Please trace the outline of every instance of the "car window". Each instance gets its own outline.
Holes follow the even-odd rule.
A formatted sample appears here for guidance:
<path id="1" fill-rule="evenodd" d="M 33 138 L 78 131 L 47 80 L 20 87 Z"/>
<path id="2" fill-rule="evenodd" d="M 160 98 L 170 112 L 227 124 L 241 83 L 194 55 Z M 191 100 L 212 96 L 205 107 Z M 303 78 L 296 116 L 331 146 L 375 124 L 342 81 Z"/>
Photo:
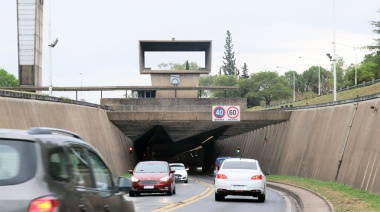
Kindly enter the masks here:
<path id="1" fill-rule="evenodd" d="M 163 173 L 168 172 L 168 168 L 167 164 L 163 163 L 139 163 L 134 170 L 135 173 L 148 173 L 161 172 Z"/>
<path id="2" fill-rule="evenodd" d="M 49 151 L 48 164 L 48 170 L 53 179 L 57 181 L 68 181 L 70 177 L 65 155 L 64 149 L 61 147 L 59 147 Z"/>
<path id="3" fill-rule="evenodd" d="M 35 175 L 36 171 L 37 163 L 36 150 L 34 142 L 27 141 L 13 140 L 0 140 L 0 186 L 5 185 L 12 185 L 19 184 L 25 182 L 30 179 Z"/>
<path id="4" fill-rule="evenodd" d="M 184 166 L 180 165 L 170 165 L 170 168 L 173 170 L 183 170 L 186 168 Z"/>
<path id="5" fill-rule="evenodd" d="M 86 160 L 85 153 L 83 149 L 78 147 L 69 147 L 68 150 L 68 155 L 71 166 L 71 172 L 73 176 L 74 183 L 76 186 L 83 187 L 92 187 L 92 183 L 90 170 L 88 162 Z"/>
<path id="6" fill-rule="evenodd" d="M 224 163 L 222 167 L 222 169 L 244 169 L 257 170 L 257 163 L 253 161 L 224 161 Z"/>
<path id="7" fill-rule="evenodd" d="M 110 172 L 106 165 L 105 164 L 102 160 L 95 152 L 89 151 L 88 150 L 89 160 L 90 160 L 94 175 L 96 188 L 100 190 L 111 190 L 112 188 L 112 184 Z"/>

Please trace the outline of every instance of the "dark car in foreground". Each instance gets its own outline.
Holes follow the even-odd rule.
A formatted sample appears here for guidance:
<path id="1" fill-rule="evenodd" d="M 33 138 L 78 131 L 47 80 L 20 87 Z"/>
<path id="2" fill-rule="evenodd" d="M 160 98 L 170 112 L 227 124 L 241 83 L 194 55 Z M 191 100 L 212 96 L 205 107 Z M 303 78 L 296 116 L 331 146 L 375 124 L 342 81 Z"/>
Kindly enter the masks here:
<path id="1" fill-rule="evenodd" d="M 133 170 L 128 170 L 132 175 L 131 179 L 132 181 L 132 188 L 129 192 L 129 196 L 139 196 L 143 193 L 165 193 L 169 195 L 172 195 L 176 193 L 175 186 L 175 178 L 174 174 L 175 170 L 171 170 L 168 163 L 164 161 L 144 161 L 138 163 Z"/>
<path id="2" fill-rule="evenodd" d="M 28 130 L 16 130 L 0 129 L 0 212 L 30 212 L 87 211 L 134 211 L 133 202 L 125 199 L 124 192 L 128 192 L 131 186 L 131 180 L 119 176 L 117 186 L 114 181 L 114 177 L 101 155 L 96 149 L 76 134 L 62 129 L 44 128 L 32 128 Z"/>

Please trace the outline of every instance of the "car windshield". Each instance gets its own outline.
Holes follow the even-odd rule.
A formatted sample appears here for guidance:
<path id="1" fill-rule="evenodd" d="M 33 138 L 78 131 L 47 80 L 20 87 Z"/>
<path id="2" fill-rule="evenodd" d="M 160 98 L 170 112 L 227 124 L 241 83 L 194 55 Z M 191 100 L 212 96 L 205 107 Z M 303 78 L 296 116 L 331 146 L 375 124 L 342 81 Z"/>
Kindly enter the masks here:
<path id="1" fill-rule="evenodd" d="M 257 163 L 253 161 L 230 161 L 226 160 L 228 161 L 224 161 L 223 167 L 221 168 L 226 169 L 242 169 L 257 170 Z"/>
<path id="2" fill-rule="evenodd" d="M 153 173 L 158 172 L 163 173 L 168 172 L 168 166 L 164 163 L 139 163 L 134 170 L 135 173 Z"/>
<path id="3" fill-rule="evenodd" d="M 170 165 L 171 169 L 174 170 L 185 170 L 185 167 L 181 165 Z"/>
<path id="4" fill-rule="evenodd" d="M 0 140 L 0 186 L 7 185 L 12 185 L 19 184 L 25 182 L 30 179 L 35 175 L 36 171 L 37 164 L 36 159 L 36 149 L 33 142 L 26 141 L 12 140 Z"/>

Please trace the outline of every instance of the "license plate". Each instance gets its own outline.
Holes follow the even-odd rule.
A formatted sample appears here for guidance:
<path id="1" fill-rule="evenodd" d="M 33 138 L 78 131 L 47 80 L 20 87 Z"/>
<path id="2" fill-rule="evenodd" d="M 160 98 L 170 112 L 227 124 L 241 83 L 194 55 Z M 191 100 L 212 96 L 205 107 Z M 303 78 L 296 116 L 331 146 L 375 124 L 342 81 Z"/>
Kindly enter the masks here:
<path id="1" fill-rule="evenodd" d="M 232 190 L 246 190 L 246 186 L 242 185 L 232 185 Z"/>
<path id="2" fill-rule="evenodd" d="M 154 189 L 154 186 L 144 186 L 144 189 Z"/>

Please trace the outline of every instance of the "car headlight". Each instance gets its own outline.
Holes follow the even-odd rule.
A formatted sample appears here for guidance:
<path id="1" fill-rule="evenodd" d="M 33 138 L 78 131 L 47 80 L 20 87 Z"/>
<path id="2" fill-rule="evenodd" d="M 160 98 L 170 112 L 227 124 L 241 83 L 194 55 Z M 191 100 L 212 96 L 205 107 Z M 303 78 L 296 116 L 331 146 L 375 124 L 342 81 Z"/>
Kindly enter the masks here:
<path id="1" fill-rule="evenodd" d="M 133 182 L 138 182 L 139 180 L 139 179 L 133 176 L 131 178 L 132 183 Z"/>
<path id="2" fill-rule="evenodd" d="M 166 176 L 162 178 L 159 180 L 165 182 L 169 180 L 171 178 L 168 176 Z"/>

